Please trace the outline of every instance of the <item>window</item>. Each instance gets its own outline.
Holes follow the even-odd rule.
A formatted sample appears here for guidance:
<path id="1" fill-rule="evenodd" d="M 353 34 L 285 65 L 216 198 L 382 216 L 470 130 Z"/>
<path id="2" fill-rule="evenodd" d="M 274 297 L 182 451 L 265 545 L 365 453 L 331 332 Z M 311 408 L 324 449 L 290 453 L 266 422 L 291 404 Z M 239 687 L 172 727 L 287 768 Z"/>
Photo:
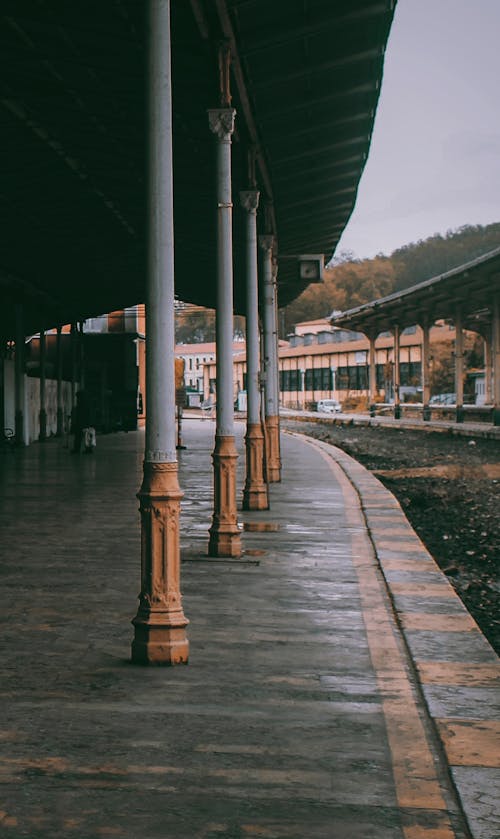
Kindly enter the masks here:
<path id="1" fill-rule="evenodd" d="M 349 375 L 348 370 L 350 369 L 346 366 L 342 366 L 337 368 L 337 390 L 349 390 Z"/>

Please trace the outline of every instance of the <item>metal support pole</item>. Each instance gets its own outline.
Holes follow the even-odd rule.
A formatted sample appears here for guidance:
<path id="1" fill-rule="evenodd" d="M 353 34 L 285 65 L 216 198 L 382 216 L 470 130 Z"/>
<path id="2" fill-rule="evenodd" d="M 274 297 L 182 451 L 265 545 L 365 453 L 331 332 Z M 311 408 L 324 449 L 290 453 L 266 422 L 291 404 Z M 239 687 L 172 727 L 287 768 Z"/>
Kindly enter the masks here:
<path id="1" fill-rule="evenodd" d="M 496 294 L 493 299 L 492 314 L 492 359 L 493 421 L 494 425 L 500 426 L 500 295 Z"/>
<path id="2" fill-rule="evenodd" d="M 243 510 L 269 509 L 267 486 L 264 479 L 264 435 L 261 422 L 259 372 L 260 374 L 260 342 L 258 308 L 257 226 L 257 210 L 260 193 L 256 190 L 250 190 L 239 193 L 241 204 L 246 213 L 246 226 L 247 230 L 246 317 L 247 409 L 246 458 L 246 480 L 243 495 Z"/>
<path id="3" fill-rule="evenodd" d="M 277 339 L 277 312 L 276 279 L 273 269 L 273 252 L 274 238 L 270 235 L 259 236 L 259 243 L 263 253 L 263 310 L 264 344 L 265 396 L 265 407 L 267 444 L 267 478 L 270 483 L 281 481 L 281 476 L 279 412 L 279 393 Z"/>
<path id="4" fill-rule="evenodd" d="M 370 333 L 369 338 L 369 410 L 371 418 L 375 416 L 375 401 L 377 388 L 376 371 L 376 355 L 375 344 L 376 336 Z"/>
<path id="5" fill-rule="evenodd" d="M 491 405 L 493 400 L 492 393 L 492 354 L 493 356 L 492 347 L 492 329 L 490 329 L 486 337 L 483 336 L 484 346 L 484 357 L 485 379 L 485 405 Z"/>
<path id="6" fill-rule="evenodd" d="M 148 83 L 149 103 L 148 242 L 148 264 L 146 302 L 146 326 L 147 344 L 146 361 L 147 397 L 146 438 L 143 482 L 139 492 L 142 532 L 141 573 L 141 588 L 138 612 L 134 619 L 135 635 L 132 645 L 132 662 L 140 664 L 169 665 L 187 663 L 189 647 L 186 635 L 187 620 L 183 613 L 180 589 L 180 559 L 179 526 L 181 492 L 178 483 L 175 422 L 173 189 L 170 20 L 170 0 L 148 0 Z"/>
<path id="7" fill-rule="evenodd" d="M 16 326 L 15 355 L 15 444 L 21 446 L 26 444 L 24 427 L 25 391 L 24 368 L 25 342 L 24 327 L 24 316 L 22 304 L 16 304 L 15 308 Z"/>
<path id="8" fill-rule="evenodd" d="M 61 338 L 62 328 L 59 324 L 57 328 L 56 347 L 57 388 L 57 424 L 56 437 L 62 437 L 64 428 L 63 415 L 62 382 L 62 342 Z"/>
<path id="9" fill-rule="evenodd" d="M 431 418 L 431 411 L 429 406 L 430 396 L 430 326 L 428 321 L 424 321 L 421 326 L 422 330 L 422 353 L 421 366 L 422 388 L 423 412 L 423 420 L 428 422 Z"/>
<path id="10" fill-rule="evenodd" d="M 456 334 L 455 341 L 455 383 L 456 405 L 456 419 L 457 423 L 462 423 L 464 419 L 463 402 L 464 355 L 463 352 L 463 336 L 462 313 L 461 308 L 457 306 L 455 317 L 455 330 Z"/>
<path id="11" fill-rule="evenodd" d="M 78 376 L 79 390 L 85 390 L 85 354 L 84 331 L 84 322 L 80 320 L 78 327 Z"/>
<path id="12" fill-rule="evenodd" d="M 210 530 L 208 554 L 215 557 L 234 557 L 241 555 L 241 538 L 237 520 L 236 491 L 236 472 L 237 456 L 234 434 L 233 358 L 232 354 L 233 336 L 232 192 L 231 185 L 231 136 L 234 130 L 235 109 L 230 108 L 209 109 L 209 126 L 216 138 L 217 212 L 217 259 L 216 362 L 217 396 L 215 448 L 213 454 L 214 484 L 214 511 Z"/>
<path id="13" fill-rule="evenodd" d="M 77 328 L 76 323 L 72 323 L 70 330 L 71 352 L 71 410 L 73 413 L 76 403 L 77 379 Z"/>
<path id="14" fill-rule="evenodd" d="M 39 347 L 40 351 L 39 356 L 39 361 L 40 377 L 39 381 L 40 385 L 39 392 L 40 403 L 39 418 L 39 440 L 44 441 L 47 436 L 47 424 L 46 401 L 46 337 L 44 329 L 40 330 L 40 342 Z"/>
<path id="15" fill-rule="evenodd" d="M 393 374 L 394 378 L 393 382 L 394 388 L 394 419 L 401 419 L 400 386 L 400 329 L 399 325 L 395 325 L 393 329 L 394 341 L 394 355 Z"/>

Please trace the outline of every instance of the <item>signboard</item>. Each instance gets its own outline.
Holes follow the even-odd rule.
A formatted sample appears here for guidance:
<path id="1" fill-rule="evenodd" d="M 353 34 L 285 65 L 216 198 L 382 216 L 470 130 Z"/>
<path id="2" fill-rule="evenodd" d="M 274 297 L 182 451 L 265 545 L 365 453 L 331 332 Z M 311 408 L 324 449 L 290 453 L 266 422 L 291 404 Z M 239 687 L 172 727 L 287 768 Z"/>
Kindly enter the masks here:
<path id="1" fill-rule="evenodd" d="M 186 392 L 184 376 L 185 366 L 185 360 L 181 358 L 175 358 L 175 381 L 176 401 L 176 405 L 179 409 L 186 405 Z"/>

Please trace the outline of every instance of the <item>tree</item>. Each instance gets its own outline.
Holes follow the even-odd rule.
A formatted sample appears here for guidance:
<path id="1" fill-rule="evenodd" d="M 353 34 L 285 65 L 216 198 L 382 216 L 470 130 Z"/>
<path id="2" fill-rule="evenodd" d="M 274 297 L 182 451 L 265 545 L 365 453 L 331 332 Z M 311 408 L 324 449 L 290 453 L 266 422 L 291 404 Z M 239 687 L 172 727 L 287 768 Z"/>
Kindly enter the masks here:
<path id="1" fill-rule="evenodd" d="M 346 310 L 416 284 L 457 267 L 482 255 L 500 246 L 500 222 L 485 226 L 477 225 L 466 225 L 454 231 L 450 230 L 444 235 L 436 234 L 428 239 L 408 244 L 394 251 L 390 256 L 378 255 L 372 259 L 359 260 L 350 252 L 344 252 L 332 260 L 325 272 L 324 283 L 311 285 L 292 303 L 286 308 L 285 325 L 288 333 L 296 323 L 326 317 L 334 310 Z"/>
<path id="2" fill-rule="evenodd" d="M 330 267 L 325 269 L 323 282 L 309 286 L 294 302 L 287 307 L 285 321 L 288 332 L 298 322 L 327 317 L 335 310 L 344 310 L 357 306 L 388 294 L 393 290 L 395 282 L 394 268 L 389 257 L 379 256 L 369 260 L 356 260 L 348 253 L 345 258 L 337 261 Z"/>

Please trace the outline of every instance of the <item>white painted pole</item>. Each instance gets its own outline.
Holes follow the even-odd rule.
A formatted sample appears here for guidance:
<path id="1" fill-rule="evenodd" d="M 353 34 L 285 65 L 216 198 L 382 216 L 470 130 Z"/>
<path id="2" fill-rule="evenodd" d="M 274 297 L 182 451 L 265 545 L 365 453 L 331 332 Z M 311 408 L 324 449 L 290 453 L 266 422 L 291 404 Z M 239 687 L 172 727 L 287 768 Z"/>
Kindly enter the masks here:
<path id="1" fill-rule="evenodd" d="M 149 81 L 149 249 L 149 258 L 146 303 L 146 382 L 147 401 L 145 461 L 150 462 L 176 462 L 174 344 L 174 258 L 171 85 L 170 0 L 155 0 L 150 6 Z"/>
<path id="2" fill-rule="evenodd" d="M 266 416 L 278 416 L 279 408 L 277 396 L 278 392 L 277 382 L 276 333 L 275 294 L 272 260 L 274 237 L 269 235 L 264 235 L 259 238 L 260 246 L 263 251 L 263 311 L 264 345 L 265 393 L 265 410 Z"/>
<path id="3" fill-rule="evenodd" d="M 260 423 L 260 394 L 259 381 L 260 359 L 260 348 L 258 314 L 258 276 L 257 253 L 257 221 L 256 217 L 259 198 L 259 192 L 255 190 L 248 190 L 240 194 L 241 203 L 246 212 L 247 235 L 246 242 L 247 248 L 246 301 L 246 326 L 247 394 L 247 421 L 248 425 Z"/>

